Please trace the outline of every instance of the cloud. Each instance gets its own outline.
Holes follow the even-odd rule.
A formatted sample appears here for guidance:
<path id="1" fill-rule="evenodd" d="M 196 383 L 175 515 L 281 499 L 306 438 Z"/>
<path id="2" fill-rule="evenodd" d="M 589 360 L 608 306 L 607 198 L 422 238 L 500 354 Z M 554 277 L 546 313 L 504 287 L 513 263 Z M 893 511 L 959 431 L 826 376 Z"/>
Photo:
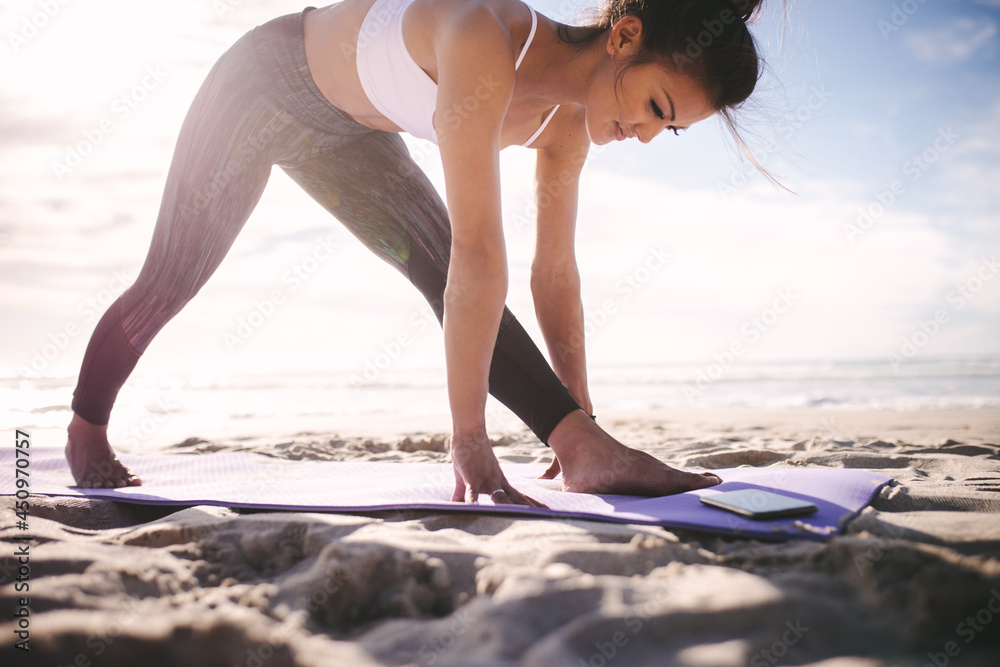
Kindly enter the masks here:
<path id="1" fill-rule="evenodd" d="M 916 30 L 907 36 L 905 44 L 918 60 L 931 63 L 954 64 L 966 61 L 981 53 L 986 58 L 996 53 L 998 27 L 992 20 L 986 19 L 975 20 L 968 18 L 955 18 L 940 28 L 924 30 Z"/>
<path id="2" fill-rule="evenodd" d="M 1000 139 L 995 130 L 1000 120 L 1000 95 L 958 128 L 961 138 L 945 161 L 940 180 L 935 190 L 934 200 L 943 205 L 950 215 L 960 218 L 965 229 L 976 229 L 985 234 L 982 240 L 997 240 L 995 219 L 1000 203 L 1000 194 L 995 186 L 1000 179 Z"/>

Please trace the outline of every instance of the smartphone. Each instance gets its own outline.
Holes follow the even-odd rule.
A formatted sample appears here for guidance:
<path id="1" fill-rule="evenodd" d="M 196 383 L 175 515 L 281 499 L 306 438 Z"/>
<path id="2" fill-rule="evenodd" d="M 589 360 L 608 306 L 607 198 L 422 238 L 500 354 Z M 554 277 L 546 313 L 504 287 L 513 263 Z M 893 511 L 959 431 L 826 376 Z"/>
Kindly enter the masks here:
<path id="1" fill-rule="evenodd" d="M 700 496 L 701 502 L 707 505 L 732 512 L 751 519 L 760 520 L 765 520 L 806 515 L 817 511 L 817 506 L 812 503 L 760 489 L 744 489 L 742 490 Z"/>

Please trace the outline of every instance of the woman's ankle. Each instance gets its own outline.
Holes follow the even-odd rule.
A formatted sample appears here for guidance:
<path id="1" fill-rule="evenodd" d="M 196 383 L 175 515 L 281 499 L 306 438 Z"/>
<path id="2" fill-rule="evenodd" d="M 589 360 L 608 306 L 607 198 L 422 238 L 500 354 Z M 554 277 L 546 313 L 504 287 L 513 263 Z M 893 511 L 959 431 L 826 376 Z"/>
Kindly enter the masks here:
<path id="1" fill-rule="evenodd" d="M 600 428 L 581 408 L 566 415 L 553 430 L 548 439 L 548 443 L 554 454 L 562 461 L 567 460 L 592 444 L 595 438 L 599 438 L 604 433 Z"/>
<path id="2" fill-rule="evenodd" d="M 100 425 L 91 423 L 76 413 L 73 413 L 73 416 L 67 430 L 82 432 L 107 432 L 108 424 Z"/>

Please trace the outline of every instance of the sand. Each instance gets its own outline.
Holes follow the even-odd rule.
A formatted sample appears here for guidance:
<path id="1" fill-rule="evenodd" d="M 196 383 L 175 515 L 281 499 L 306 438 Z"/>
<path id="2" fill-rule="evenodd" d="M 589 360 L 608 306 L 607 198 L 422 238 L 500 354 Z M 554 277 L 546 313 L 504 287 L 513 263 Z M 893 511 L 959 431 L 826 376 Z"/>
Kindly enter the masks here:
<path id="1" fill-rule="evenodd" d="M 649 527 L 582 521 L 407 512 L 354 515 L 236 511 L 215 507 L 157 508 L 64 498 L 33 498 L 31 522 L 30 655 L 14 648 L 12 616 L 20 605 L 10 577 L 15 567 L 11 498 L 3 497 L 0 609 L 3 664 L 213 667 L 415 665 L 637 666 L 894 665 L 1000 665 L 1000 413 L 983 411 L 902 413 L 802 411 L 697 411 L 607 415 L 601 421 L 615 435 L 678 466 L 711 467 L 807 465 L 877 470 L 896 478 L 844 532 L 830 542 L 766 542 Z M 446 461 L 444 437 L 409 421 L 348 424 L 339 432 L 261 435 L 230 442 L 192 439 L 167 446 L 164 451 L 251 451 L 304 460 Z M 524 429 L 493 433 L 501 461 L 542 463 L 550 455 Z"/>

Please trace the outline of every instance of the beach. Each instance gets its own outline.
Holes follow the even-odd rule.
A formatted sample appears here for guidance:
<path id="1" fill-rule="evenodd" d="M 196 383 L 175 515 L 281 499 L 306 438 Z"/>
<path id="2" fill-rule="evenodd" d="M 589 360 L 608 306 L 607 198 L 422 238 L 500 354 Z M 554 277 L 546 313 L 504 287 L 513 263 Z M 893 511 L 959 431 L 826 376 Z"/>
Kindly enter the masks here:
<path id="1" fill-rule="evenodd" d="M 0 488 L 0 665 L 52 667 L 675 667 L 996 667 L 1000 662 L 1000 330 L 996 164 L 1000 164 L 997 3 L 886 2 L 804 3 L 788 16 L 774 2 L 753 32 L 769 66 L 741 121 L 750 152 L 738 150 L 721 119 L 697 124 L 681 137 L 592 145 L 581 176 L 574 246 L 579 262 L 589 389 L 598 423 L 618 439 L 680 468 L 855 469 L 877 471 L 894 479 L 833 539 L 771 541 L 638 524 L 421 510 L 344 513 L 261 511 L 210 505 L 165 507 L 33 494 L 20 520 L 13 489 Z M 304 7 L 275 0 L 175 0 L 164 2 L 18 0 L 0 5 L 3 125 L 0 129 L 0 432 L 10 448 L 19 429 L 30 433 L 32 447 L 62 448 L 84 352 L 100 318 L 135 280 L 144 264 L 182 123 L 216 60 L 253 27 Z M 391 465 L 448 462 L 449 409 L 441 330 L 434 312 L 401 274 L 380 260 L 277 165 L 262 197 L 213 278 L 150 344 L 116 400 L 108 434 L 117 452 L 134 456 L 250 452 L 291 465 L 360 461 Z M 546 353 L 531 288 L 540 210 L 561 181 L 539 190 L 536 151 L 513 146 L 500 154 L 502 219 L 509 287 L 506 304 Z M 492 397 L 485 410 L 488 431 L 500 463 L 548 465 L 552 453 Z M 404 134 L 407 150 L 440 194 L 448 194 L 438 146 Z M 537 0 L 538 13 L 565 24 L 585 23 L 596 0 Z M 794 196 L 752 168 L 754 155 Z M 545 71 L 533 52 L 521 72 Z"/>
<path id="2" fill-rule="evenodd" d="M 677 466 L 698 469 L 810 466 L 874 469 L 895 479 L 833 540 L 771 542 L 656 527 L 577 520 L 411 511 L 346 514 L 247 511 L 205 506 L 175 508 L 128 505 L 101 500 L 33 497 L 31 511 L 30 654 L 14 649 L 14 623 L 4 622 L 3 663 L 15 665 L 400 665 L 594 665 L 997 665 L 1000 653 L 1000 415 L 994 410 L 647 410 L 609 413 L 599 419 L 614 436 Z M 399 416 L 374 428 L 370 417 L 338 430 L 246 438 L 193 438 L 144 446 L 157 453 L 248 451 L 297 460 L 447 461 L 445 433 L 425 418 Z M 521 426 L 491 433 L 501 463 L 548 463 L 550 452 Z M 2 590 L 2 618 L 12 619 L 20 597 L 9 582 Z M 4 496 L 2 540 L 14 545 L 12 497 Z M 7 547 L 1 566 L 17 567 Z"/>

